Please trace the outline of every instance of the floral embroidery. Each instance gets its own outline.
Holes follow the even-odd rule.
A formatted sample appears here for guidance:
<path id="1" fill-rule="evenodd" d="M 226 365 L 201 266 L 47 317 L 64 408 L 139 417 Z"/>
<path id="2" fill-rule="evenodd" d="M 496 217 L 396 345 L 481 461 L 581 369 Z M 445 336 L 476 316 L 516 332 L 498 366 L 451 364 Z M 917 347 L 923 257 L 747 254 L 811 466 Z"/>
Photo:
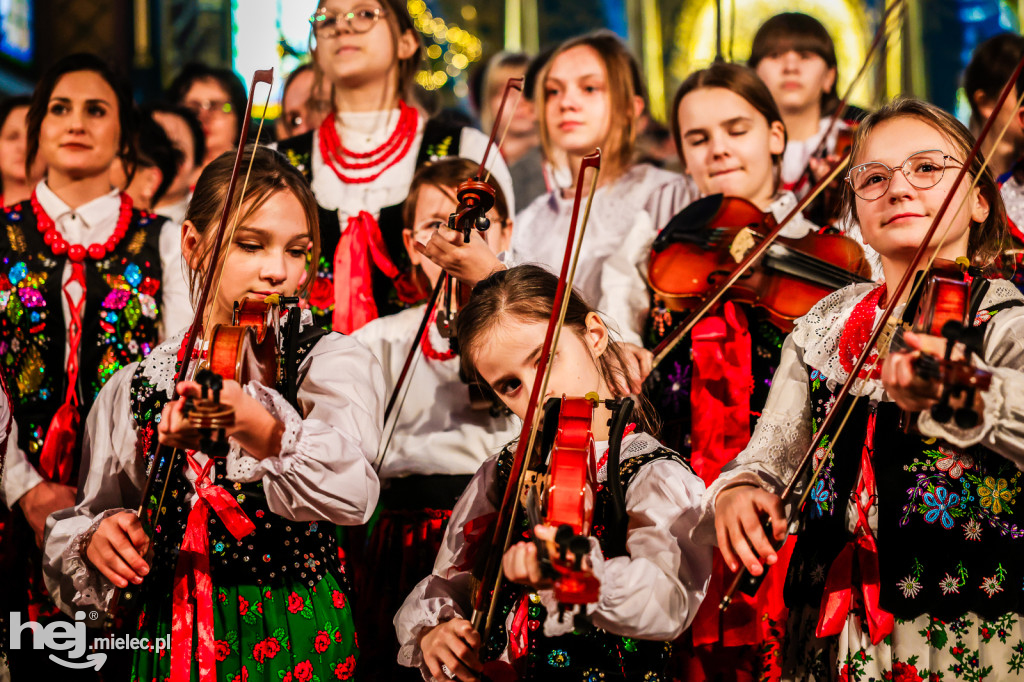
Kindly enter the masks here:
<path id="1" fill-rule="evenodd" d="M 966 540 L 980 541 L 982 532 L 982 527 L 978 521 L 972 518 L 965 523 L 963 528 L 965 537 Z"/>
<path id="2" fill-rule="evenodd" d="M 959 589 L 961 585 L 959 578 L 957 578 L 948 573 L 938 584 L 944 595 L 951 594 L 959 594 Z"/>
<path id="3" fill-rule="evenodd" d="M 959 500 L 959 496 L 955 493 L 949 493 L 945 487 L 940 486 L 935 489 L 934 495 L 932 492 L 926 492 L 923 498 L 925 503 L 929 508 L 925 515 L 925 521 L 933 524 L 936 520 L 940 520 L 943 527 L 950 530 L 954 524 L 953 518 L 948 511 L 949 507 L 956 506 Z"/>
<path id="4" fill-rule="evenodd" d="M 984 477 L 983 483 L 977 487 L 979 499 L 979 504 L 984 508 L 991 510 L 993 514 L 999 514 L 1005 510 L 1010 511 L 1007 506 L 1004 506 L 1003 502 L 1013 504 L 1014 492 L 1008 489 L 1008 483 L 1006 479 L 1001 478 L 997 480 L 993 476 Z"/>
<path id="5" fill-rule="evenodd" d="M 960 478 L 965 471 L 974 467 L 974 459 L 969 455 L 960 451 L 951 451 L 940 446 L 939 450 L 944 456 L 934 464 L 939 470 L 947 473 L 951 478 L 956 479 Z"/>

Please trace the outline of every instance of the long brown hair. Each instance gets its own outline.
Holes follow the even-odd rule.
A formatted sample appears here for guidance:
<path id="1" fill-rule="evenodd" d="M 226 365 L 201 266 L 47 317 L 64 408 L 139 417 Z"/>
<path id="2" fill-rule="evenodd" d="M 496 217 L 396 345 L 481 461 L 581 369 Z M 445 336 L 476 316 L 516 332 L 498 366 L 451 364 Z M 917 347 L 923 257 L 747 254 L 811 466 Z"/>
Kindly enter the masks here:
<path id="1" fill-rule="evenodd" d="M 694 91 L 703 88 L 720 88 L 728 90 L 740 96 L 764 117 L 770 127 L 775 121 L 783 125 L 784 143 L 789 141 L 781 115 L 769 89 L 753 69 L 739 64 L 723 62 L 717 62 L 704 69 L 694 72 L 683 81 L 676 92 L 673 101 L 671 120 L 672 132 L 677 152 L 685 170 L 686 165 L 682 144 L 682 132 L 679 120 L 679 108 L 684 97 Z M 781 176 L 782 154 L 773 154 L 774 180 L 774 188 L 777 192 Z"/>
<path id="2" fill-rule="evenodd" d="M 417 51 L 408 59 L 398 59 L 398 69 L 395 95 L 411 105 L 415 98 L 415 77 L 424 58 L 424 50 L 421 37 L 408 10 L 406 0 L 377 0 L 383 8 L 382 16 L 389 26 L 393 51 L 397 56 L 398 40 L 405 32 L 411 31 L 417 41 Z M 325 93 L 323 86 L 325 77 L 317 59 L 312 26 L 309 41 L 309 49 L 312 59 L 314 78 L 312 93 Z M 334 96 L 334 85 L 330 83 L 328 93 L 333 106 Z M 324 5 L 325 0 L 318 0 L 317 11 Z"/>
<path id="3" fill-rule="evenodd" d="M 479 164 L 468 159 L 460 157 L 451 157 L 425 164 L 416 171 L 411 182 L 402 210 L 404 224 L 407 229 L 412 229 L 415 215 L 415 211 L 421 189 L 425 186 L 431 186 L 454 197 L 454 191 L 461 183 L 474 177 L 479 168 Z M 509 217 L 508 204 L 500 184 L 494 182 L 492 186 L 495 192 L 495 201 L 494 210 L 501 221 L 506 222 Z"/>
<path id="4" fill-rule="evenodd" d="M 637 61 L 622 41 L 612 31 L 600 30 L 565 41 L 554 50 L 538 74 L 534 87 L 534 99 L 542 145 L 548 159 L 558 158 L 551 141 L 546 122 L 546 81 L 552 66 L 557 57 L 571 49 L 582 46 L 594 49 L 606 70 L 611 121 L 607 141 L 602 147 L 602 175 L 606 181 L 622 173 L 632 162 L 639 121 L 633 102 L 636 95 L 646 99 L 644 86 Z"/>
<path id="5" fill-rule="evenodd" d="M 528 264 L 497 271 L 478 283 L 473 290 L 469 303 L 460 312 L 456 321 L 456 336 L 459 340 L 462 370 L 466 376 L 486 387 L 486 383 L 480 375 L 475 364 L 476 351 L 484 342 L 485 334 L 504 320 L 509 318 L 523 322 L 547 322 L 550 318 L 558 285 L 558 277 L 538 266 Z M 610 339 L 605 352 L 596 360 L 599 372 L 611 389 L 618 392 L 616 387 L 626 385 L 625 355 L 619 342 Z M 570 330 L 581 337 L 587 331 L 586 318 L 595 311 L 574 289 L 570 292 L 563 330 Z M 640 395 L 635 416 L 640 429 L 656 436 L 659 426 L 650 404 Z"/>
<path id="6" fill-rule="evenodd" d="M 232 224 L 239 212 L 238 223 L 242 224 L 277 192 L 290 192 L 301 204 L 311 243 L 308 261 L 312 266 L 299 292 L 304 295 L 308 292 L 315 278 L 316 266 L 319 260 L 320 242 L 317 204 L 309 186 L 299 171 L 280 153 L 263 146 L 256 148 L 249 144 L 244 151 L 242 165 L 243 172 L 248 168 L 252 159 L 251 171 L 247 180 L 242 204 L 233 206 L 228 225 Z M 232 150 L 222 154 L 205 168 L 200 176 L 184 217 L 194 225 L 202 239 L 193 262 L 205 263 L 211 255 L 214 244 L 213 236 L 222 213 L 236 152 Z M 193 304 L 197 303 L 201 282 L 200 268 L 192 267 L 188 275 Z M 235 194 L 237 202 L 242 182 Z M 223 257 L 227 249 L 221 251 Z"/>
<path id="7" fill-rule="evenodd" d="M 867 138 L 878 125 L 886 121 L 904 117 L 915 118 L 937 130 L 949 141 L 965 160 L 974 144 L 975 138 L 962 123 L 946 111 L 930 103 L 908 97 L 898 97 L 867 115 L 860 123 L 855 134 L 851 153 L 850 168 L 861 162 L 860 156 Z M 973 264 L 983 268 L 992 265 L 1001 254 L 1008 240 L 1007 216 L 998 186 L 989 166 L 982 167 L 985 161 L 983 155 L 979 151 L 969 170 L 970 175 L 977 179 L 977 186 L 989 204 L 989 215 L 981 224 L 971 227 L 968 240 L 968 257 Z M 843 212 L 848 211 L 857 219 L 856 204 L 850 183 L 845 182 Z M 960 208 L 951 205 L 948 210 L 956 210 Z"/>

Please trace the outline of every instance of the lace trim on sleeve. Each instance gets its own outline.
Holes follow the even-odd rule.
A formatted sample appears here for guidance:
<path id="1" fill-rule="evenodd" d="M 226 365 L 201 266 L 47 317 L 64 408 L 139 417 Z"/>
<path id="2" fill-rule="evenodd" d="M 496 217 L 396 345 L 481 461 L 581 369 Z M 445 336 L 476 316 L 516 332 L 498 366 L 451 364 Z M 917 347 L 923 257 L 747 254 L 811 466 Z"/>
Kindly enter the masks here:
<path id="1" fill-rule="evenodd" d="M 275 390 L 268 388 L 257 381 L 252 381 L 244 387 L 244 391 L 259 402 L 273 416 L 285 424 L 281 439 L 281 451 L 277 456 L 284 460 L 297 454 L 299 442 L 302 436 L 302 417 L 288 401 Z M 262 478 L 268 471 L 265 463 L 243 452 L 237 443 L 232 439 L 230 451 L 226 459 L 226 474 L 230 481 L 249 482 Z"/>
<path id="2" fill-rule="evenodd" d="M 89 563 L 86 557 L 86 549 L 102 521 L 111 516 L 130 510 L 122 508 L 106 510 L 95 518 L 90 527 L 67 544 L 62 554 L 66 573 L 71 579 L 75 592 L 72 600 L 74 605 L 82 607 L 93 606 L 100 611 L 105 611 L 113 593 L 114 585 L 98 570 Z"/>

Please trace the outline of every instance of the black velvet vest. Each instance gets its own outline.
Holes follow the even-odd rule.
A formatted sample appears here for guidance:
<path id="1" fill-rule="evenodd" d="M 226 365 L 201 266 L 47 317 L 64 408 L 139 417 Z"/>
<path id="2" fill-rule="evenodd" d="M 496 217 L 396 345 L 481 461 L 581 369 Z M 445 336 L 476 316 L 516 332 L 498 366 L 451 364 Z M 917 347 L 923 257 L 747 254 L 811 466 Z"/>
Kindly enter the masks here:
<path id="1" fill-rule="evenodd" d="M 0 239 L 0 363 L 13 404 L 13 413 L 19 427 L 19 445 L 36 467 L 47 429 L 66 394 L 65 347 L 67 331 L 63 313 L 62 277 L 67 257 L 56 257 L 44 242 L 28 201 L 6 208 L 3 213 L 4 235 Z M 126 233 L 115 250 L 100 261 L 85 259 L 86 297 L 83 310 L 77 393 L 83 422 L 99 390 L 117 370 L 146 356 L 157 344 L 157 325 L 161 318 L 161 291 L 162 274 L 159 240 L 165 218 L 135 210 Z"/>
<path id="2" fill-rule="evenodd" d="M 881 582 L 880 607 L 903 619 L 912 619 L 926 613 L 946 621 L 973 612 L 991 620 L 1007 612 L 1024 612 L 1020 593 L 1024 578 L 1024 523 L 1017 524 L 1024 512 L 1021 472 L 1013 462 L 980 445 L 964 450 L 946 443 L 903 432 L 899 425 L 900 413 L 894 403 L 870 404 L 861 398 L 854 409 L 822 474 L 812 487 L 807 515 L 795 546 L 784 594 L 788 606 L 819 605 L 830 565 L 851 537 L 846 520 L 847 503 L 856 487 L 869 417 L 873 411 L 875 420 L 872 459 L 877 485 L 877 540 Z M 821 423 L 834 394 L 812 368 L 808 368 L 815 429 Z M 984 325 L 1001 309 L 1020 304 L 1015 301 L 979 313 L 976 324 Z"/>
<path id="3" fill-rule="evenodd" d="M 326 329 L 331 330 L 334 302 L 333 261 L 342 232 L 338 211 L 319 207 L 319 220 L 321 247 L 320 261 L 317 267 L 317 277 L 310 294 L 310 308 L 314 316 L 314 323 Z M 458 156 L 462 127 L 435 119 L 427 120 L 416 163 L 417 168 L 432 160 Z M 407 272 L 411 266 L 403 242 L 402 203 L 382 208 L 377 219 L 389 258 L 401 272 Z M 393 281 L 371 262 L 371 271 L 374 299 L 380 317 L 397 312 L 412 305 L 400 300 Z M 313 147 L 313 131 L 277 143 L 278 148 L 308 180 L 312 182 L 312 154 L 321 152 Z"/>

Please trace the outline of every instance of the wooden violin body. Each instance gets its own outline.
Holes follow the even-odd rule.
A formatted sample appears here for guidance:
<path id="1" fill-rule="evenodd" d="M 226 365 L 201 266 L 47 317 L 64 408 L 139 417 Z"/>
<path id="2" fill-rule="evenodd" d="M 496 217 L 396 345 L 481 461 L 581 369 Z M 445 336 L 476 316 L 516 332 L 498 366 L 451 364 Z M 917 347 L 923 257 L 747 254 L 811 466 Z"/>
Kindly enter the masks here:
<path id="1" fill-rule="evenodd" d="M 746 200 L 712 194 L 693 203 L 672 219 L 655 241 L 649 265 L 649 282 L 658 297 L 669 310 L 686 311 L 696 307 L 721 279 L 729 275 L 748 252 L 776 226 L 775 219 Z M 739 279 L 725 295 L 729 299 L 754 305 L 765 310 L 770 321 L 784 331 L 791 330 L 795 319 L 803 315 L 826 294 L 851 283 L 869 281 L 870 267 L 859 244 L 847 237 L 837 234 L 812 234 L 799 239 L 778 238 L 758 264 Z"/>

